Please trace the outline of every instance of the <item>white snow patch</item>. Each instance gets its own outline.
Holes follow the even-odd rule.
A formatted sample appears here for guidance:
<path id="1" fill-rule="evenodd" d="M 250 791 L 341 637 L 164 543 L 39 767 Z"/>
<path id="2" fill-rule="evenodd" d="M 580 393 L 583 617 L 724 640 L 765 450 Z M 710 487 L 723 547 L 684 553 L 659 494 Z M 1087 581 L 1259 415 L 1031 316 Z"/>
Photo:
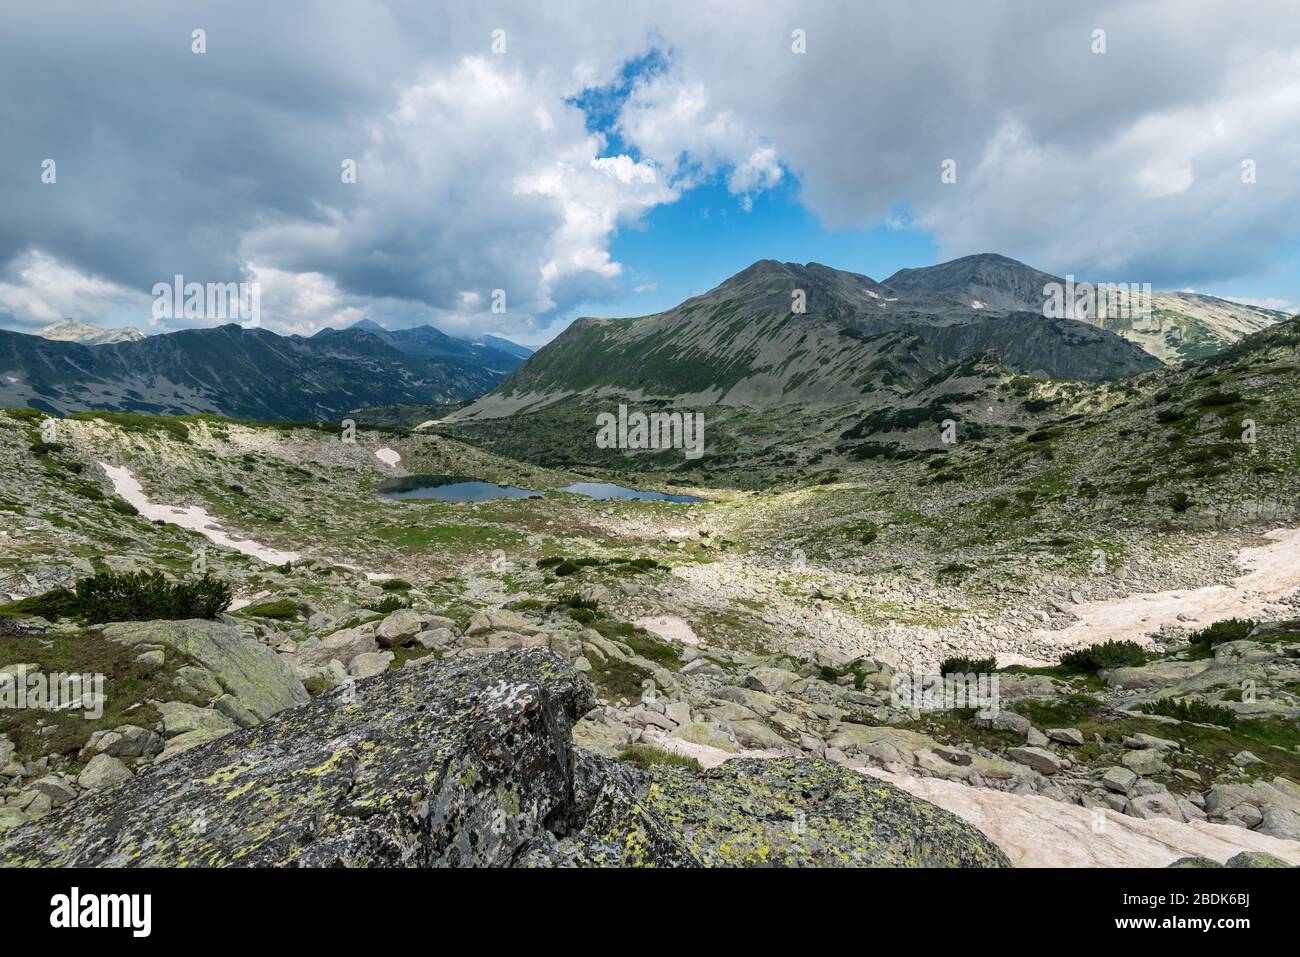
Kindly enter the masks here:
<path id="1" fill-rule="evenodd" d="M 232 601 L 228 609 L 231 612 L 236 611 L 249 606 L 270 596 L 270 592 L 266 590 L 262 590 L 248 598 L 239 598 Z"/>
<path id="2" fill-rule="evenodd" d="M 864 768 L 862 772 L 883 779 L 968 821 L 1002 849 L 1017 867 L 1164 867 L 1184 856 L 1203 856 L 1222 862 L 1242 851 L 1261 850 L 1300 865 L 1300 842 L 1275 838 L 1234 826 L 1195 821 L 1184 823 L 1168 819 L 1143 820 L 1106 809 L 1090 809 L 1035 795 L 1014 794 L 935 778 L 921 778 Z"/>
<path id="3" fill-rule="evenodd" d="M 1035 795 L 1021 795 L 939 779 L 898 775 L 874 768 L 859 771 L 892 784 L 959 817 L 976 827 L 1007 854 L 1014 865 L 1022 867 L 1164 867 L 1184 856 L 1203 856 L 1222 862 L 1242 851 L 1263 851 L 1300 865 L 1300 842 L 1275 838 L 1239 827 L 1196 821 L 1182 823 L 1167 819 L 1142 820 L 1105 809 L 1090 809 Z M 646 730 L 645 738 L 657 748 L 696 759 L 707 770 L 734 758 L 772 758 L 786 756 L 776 751 L 744 751 L 737 754 Z"/>
<path id="4" fill-rule="evenodd" d="M 136 508 L 143 517 L 152 521 L 166 521 L 199 533 L 214 543 L 253 557 L 272 565 L 280 565 L 297 560 L 301 557 L 299 552 L 277 550 L 248 539 L 237 539 L 225 532 L 201 506 L 190 506 L 184 509 L 154 503 L 145 494 L 140 483 L 125 466 L 116 467 L 100 461 L 101 466 L 109 477 L 116 493 Z"/>
<path id="5" fill-rule="evenodd" d="M 401 457 L 399 453 L 389 447 L 376 450 L 374 454 L 376 458 L 389 467 L 395 467 L 400 463 Z"/>
<path id="6" fill-rule="evenodd" d="M 679 616 L 657 616 L 637 619 L 632 623 L 667 640 L 689 645 L 700 645 L 701 641 L 687 621 Z"/>
<path id="7" fill-rule="evenodd" d="M 1065 647 L 1086 646 L 1110 640 L 1131 640 L 1146 645 L 1150 635 L 1165 625 L 1185 625 L 1192 628 L 1200 628 L 1230 617 L 1253 618 L 1280 617 L 1286 610 L 1277 603 L 1300 591 L 1300 529 L 1278 529 L 1265 534 L 1270 543 L 1259 547 L 1242 549 L 1237 560 L 1247 572 L 1228 585 L 1212 585 L 1196 589 L 1137 594 L 1109 600 L 1087 602 L 1072 608 L 1079 620 L 1060 630 L 1040 630 L 1034 637 Z"/>

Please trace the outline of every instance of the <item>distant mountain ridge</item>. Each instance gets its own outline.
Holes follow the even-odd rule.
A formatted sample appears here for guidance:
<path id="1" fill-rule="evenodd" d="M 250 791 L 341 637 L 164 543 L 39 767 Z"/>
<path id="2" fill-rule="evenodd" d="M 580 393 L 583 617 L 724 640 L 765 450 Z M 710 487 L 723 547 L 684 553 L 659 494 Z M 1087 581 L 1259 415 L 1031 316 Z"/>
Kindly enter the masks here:
<path id="1" fill-rule="evenodd" d="M 69 318 L 54 322 L 35 331 L 35 335 L 54 341 L 75 342 L 85 345 L 98 345 L 137 341 L 147 338 L 147 334 L 132 326 L 106 328 L 98 327 Z"/>
<path id="2" fill-rule="evenodd" d="M 331 336 L 335 342 L 365 335 L 376 337 L 408 357 L 463 362 L 480 365 L 493 371 L 504 374 L 516 369 L 532 352 L 507 340 L 494 337 L 483 337 L 478 340 L 469 340 L 450 336 L 429 325 L 395 330 L 389 330 L 369 319 L 364 319 L 344 329 L 325 328 L 314 335 L 312 340 L 321 340 Z"/>
<path id="3" fill-rule="evenodd" d="M 908 392 L 949 365 L 985 352 L 994 352 L 1011 371 L 1054 379 L 1112 379 L 1159 366 L 1157 360 L 1113 333 L 1082 322 L 1044 319 L 1040 312 L 973 307 L 965 281 L 945 283 L 953 288 L 927 289 L 914 276 L 899 290 L 865 276 L 814 263 L 804 265 L 763 259 L 706 292 L 662 313 L 629 320 L 580 318 L 485 397 L 454 416 L 458 419 L 507 415 L 581 393 L 740 406 L 851 402 Z M 997 267 L 1026 274 L 1000 278 L 982 269 L 970 271 L 991 300 L 999 288 L 1004 306 L 1045 275 L 1007 259 Z"/>
<path id="4" fill-rule="evenodd" d="M 998 254 L 980 254 L 929 267 L 899 270 L 884 282 L 817 263 L 756 262 L 706 293 L 658 314 L 629 319 L 580 318 L 482 399 L 455 415 L 460 420 L 514 414 L 577 394 L 628 396 L 710 404 L 770 406 L 791 403 L 854 401 L 881 391 L 906 392 L 949 365 L 982 353 L 994 353 L 1010 372 L 1050 379 L 1112 379 L 1216 351 L 1282 318 L 1282 314 L 1195 294 L 1155 293 L 1151 322 L 1109 318 L 1097 323 L 1043 317 L 1044 287 L 1065 280 Z"/>
<path id="5" fill-rule="evenodd" d="M 523 360 L 502 350 L 476 347 L 426 327 L 397 334 L 377 333 L 368 328 L 341 330 L 307 339 L 229 324 L 214 328 L 185 330 L 120 343 L 90 346 L 0 330 L 0 406 L 37 408 L 56 413 L 91 410 L 111 410 L 174 414 L 209 412 L 244 418 L 336 421 L 362 406 L 398 403 L 436 404 L 461 401 L 483 394 Z"/>

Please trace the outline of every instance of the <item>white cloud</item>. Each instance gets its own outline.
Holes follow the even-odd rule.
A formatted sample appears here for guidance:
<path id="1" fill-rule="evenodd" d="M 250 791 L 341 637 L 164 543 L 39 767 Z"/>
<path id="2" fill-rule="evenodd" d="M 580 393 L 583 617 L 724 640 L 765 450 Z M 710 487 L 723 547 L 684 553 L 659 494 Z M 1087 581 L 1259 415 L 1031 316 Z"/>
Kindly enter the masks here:
<path id="1" fill-rule="evenodd" d="M 147 316 L 153 299 L 149 296 L 116 283 L 86 274 L 38 250 L 32 250 L 18 257 L 7 266 L 0 281 L 0 312 L 10 313 L 20 326 L 39 327 L 66 317 L 97 325 L 108 309 L 137 308 Z"/>
<path id="2" fill-rule="evenodd" d="M 1249 297 L 1225 295 L 1221 295 L 1217 297 L 1233 302 L 1286 313 L 1291 316 L 1300 312 L 1300 305 L 1281 298 L 1271 297 Z"/>
<path id="3" fill-rule="evenodd" d="M 364 314 L 402 326 L 426 320 L 535 338 L 566 308 L 623 294 L 628 271 L 610 252 L 616 232 L 709 177 L 719 176 L 745 209 L 759 193 L 797 178 L 799 199 L 829 227 L 879 225 L 930 232 L 944 257 L 992 249 L 1055 272 L 1160 283 L 1218 283 L 1275 266 L 1300 235 L 1300 25 L 1291 0 L 1257 0 L 1245 17 L 1238 5 L 1209 0 L 1079 3 L 946 0 L 865 6 L 856 0 L 630 4 L 454 4 L 430 18 L 425 4 L 395 0 L 378 13 L 341 4 L 304 29 L 302 12 L 232 0 L 209 13 L 209 37 L 240 36 L 198 59 L 164 38 L 189 35 L 188 14 L 164 4 L 93 18 L 60 6 L 8 16 L 0 48 L 0 120 L 7 146 L 0 157 L 0 305 L 28 322 L 143 307 L 151 284 L 178 272 L 202 282 L 264 276 L 263 323 L 302 330 Z M 587 87 L 611 85 L 625 63 L 655 48 L 664 56 L 612 110 L 629 155 L 615 155 L 569 100 Z M 36 110 L 15 90 L 64 47 L 86 53 L 41 86 Z M 59 185 L 39 185 L 27 157 L 57 156 Z M 94 114 L 100 135 L 48 120 Z M 508 30 L 508 54 L 489 53 L 491 30 Z M 358 159 L 357 184 L 338 182 L 343 158 Z M 1090 53 L 1091 31 L 1106 28 L 1109 53 Z M 956 159 L 958 182 L 940 184 L 939 163 Z M 504 318 L 486 309 L 497 288 L 508 292 Z M 806 30 L 807 54 L 791 52 L 790 30 Z M 1257 183 L 1240 182 L 1245 158 L 1256 163 Z"/>
<path id="4" fill-rule="evenodd" d="M 349 294 L 411 300 L 434 311 L 475 309 L 499 289 L 506 291 L 507 318 L 493 317 L 508 329 L 528 330 L 536 319 L 581 299 L 611 294 L 622 271 L 607 250 L 615 229 L 656 205 L 676 199 L 677 192 L 661 183 L 653 165 L 623 156 L 601 156 L 604 140 L 587 132 L 581 111 L 563 104 L 557 91 L 512 68 L 483 57 L 468 57 L 445 70 L 429 72 L 402 92 L 395 108 L 372 125 L 358 168 L 356 192 L 323 211 L 321 221 L 284 220 L 261 223 L 243 237 L 244 255 L 286 271 L 310 270 L 327 273 Z"/>

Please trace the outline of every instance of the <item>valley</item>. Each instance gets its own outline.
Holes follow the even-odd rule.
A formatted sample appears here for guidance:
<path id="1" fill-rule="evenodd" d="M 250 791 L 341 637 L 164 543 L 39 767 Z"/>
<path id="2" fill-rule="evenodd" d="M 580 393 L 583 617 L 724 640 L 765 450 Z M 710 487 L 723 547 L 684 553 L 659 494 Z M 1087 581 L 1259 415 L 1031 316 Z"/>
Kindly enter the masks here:
<path id="1" fill-rule="evenodd" d="M 501 668 L 570 715 L 573 760 L 611 787 L 681 786 L 717 788 L 755 761 L 786 783 L 810 773 L 851 775 L 828 788 L 849 795 L 864 774 L 889 783 L 898 802 L 921 798 L 980 830 L 1010 864 L 1144 866 L 1249 853 L 1300 864 L 1300 469 L 1300 319 L 1272 323 L 1208 357 L 1165 366 L 1151 359 L 1095 379 L 1039 376 L 1011 364 L 984 339 L 945 354 L 946 324 L 916 348 L 920 369 L 884 374 L 858 401 L 805 377 L 786 401 L 750 404 L 757 354 L 727 384 L 660 401 L 625 383 L 566 389 L 511 408 L 518 384 L 556 367 L 546 348 L 488 396 L 429 422 L 357 426 L 90 410 L 57 417 L 35 408 L 0 411 L 0 646 L 6 675 L 108 672 L 102 717 L 26 711 L 0 731 L 0 852 L 45 861 L 30 840 L 48 820 L 95 861 L 96 806 L 155 794 L 131 814 L 148 816 L 161 788 L 221 756 L 233 776 L 264 735 L 314 736 L 309 724 L 384 686 L 373 721 L 403 722 L 416 671 L 477 682 Z M 91 587 L 158 591 L 189 587 L 229 589 L 220 613 L 191 620 L 105 621 L 78 596 Z M 701 455 L 598 439 L 623 404 L 703 416 Z M 901 677 L 978 674 L 996 679 L 995 708 L 919 707 L 896 696 Z M 622 855 L 578 825 L 526 843 L 533 864 Z M 677 836 L 651 854 L 659 862 L 723 853 Z M 1096 339 L 1047 328 L 1049 350 L 1092 350 Z M 566 810 L 596 828 L 596 808 Z M 527 659 L 534 679 L 509 671 Z"/>

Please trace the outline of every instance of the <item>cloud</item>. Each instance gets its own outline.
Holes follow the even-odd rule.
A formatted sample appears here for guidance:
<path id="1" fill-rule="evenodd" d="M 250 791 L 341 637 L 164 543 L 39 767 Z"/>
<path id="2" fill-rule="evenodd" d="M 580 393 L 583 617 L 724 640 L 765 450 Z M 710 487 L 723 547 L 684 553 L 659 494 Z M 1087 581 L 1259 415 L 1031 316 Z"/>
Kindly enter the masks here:
<path id="1" fill-rule="evenodd" d="M 1217 297 L 1233 302 L 1265 309 L 1284 312 L 1291 316 L 1300 313 L 1300 304 L 1276 297 L 1266 297 L 1262 298 L 1225 295 L 1221 295 Z"/>
<path id="2" fill-rule="evenodd" d="M 9 313 L 20 326 L 36 328 L 64 318 L 94 323 L 106 308 L 122 307 L 140 310 L 142 315 L 147 315 L 152 301 L 151 297 L 119 284 L 83 273 L 38 250 L 33 250 L 14 258 L 0 274 L 0 312 Z"/>
<path id="3" fill-rule="evenodd" d="M 416 0 L 360 5 L 334 0 L 285 5 L 233 1 L 195 11 L 161 0 L 101 9 L 66 0 L 8 11 L 0 43 L 0 281 L 1 305 L 29 325 L 48 315 L 132 310 L 153 285 L 178 273 L 198 282 L 262 281 L 264 325 L 304 331 L 362 314 L 403 326 L 426 320 L 535 338 L 576 305 L 621 297 L 639 263 L 621 264 L 610 250 L 618 231 L 705 182 L 720 182 L 747 209 L 757 194 L 794 180 L 793 194 L 828 227 L 888 225 L 928 233 L 944 257 L 995 249 L 1051 271 L 1160 284 L 1218 283 L 1279 268 L 1300 238 L 1300 27 L 1289 0 L 1258 0 L 1250 9 L 1212 0 L 969 2 L 864 5 L 853 0 L 590 5 L 581 0 L 430 7 Z M 207 30 L 208 53 L 191 53 L 190 31 Z M 57 184 L 40 182 L 43 159 L 57 160 Z M 1092 30 L 1106 29 L 1107 53 L 1091 53 Z M 341 182 L 343 160 L 357 160 L 357 183 Z M 507 313 L 490 312 L 494 289 L 506 290 Z M 956 161 L 957 182 L 940 182 L 943 160 Z M 792 30 L 804 30 L 807 53 L 792 50 Z M 491 52 L 494 29 L 505 30 L 506 51 Z M 1242 161 L 1254 161 L 1255 183 L 1242 182 Z"/>

